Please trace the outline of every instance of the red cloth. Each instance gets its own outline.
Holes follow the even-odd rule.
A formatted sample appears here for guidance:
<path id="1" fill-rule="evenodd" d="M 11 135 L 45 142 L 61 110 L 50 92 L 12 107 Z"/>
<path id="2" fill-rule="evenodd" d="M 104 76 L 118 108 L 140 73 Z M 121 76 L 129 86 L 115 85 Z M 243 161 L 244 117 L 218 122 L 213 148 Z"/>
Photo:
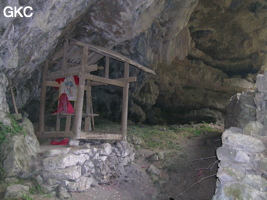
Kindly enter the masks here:
<path id="1" fill-rule="evenodd" d="M 59 102 L 57 111 L 53 112 L 53 114 L 58 113 L 74 113 L 74 111 L 73 107 L 69 101 L 68 100 L 67 94 L 66 93 L 62 93 L 59 99 Z"/>
<path id="2" fill-rule="evenodd" d="M 69 141 L 68 137 L 67 139 L 64 139 L 60 141 L 51 141 L 50 144 L 53 145 L 68 145 Z"/>

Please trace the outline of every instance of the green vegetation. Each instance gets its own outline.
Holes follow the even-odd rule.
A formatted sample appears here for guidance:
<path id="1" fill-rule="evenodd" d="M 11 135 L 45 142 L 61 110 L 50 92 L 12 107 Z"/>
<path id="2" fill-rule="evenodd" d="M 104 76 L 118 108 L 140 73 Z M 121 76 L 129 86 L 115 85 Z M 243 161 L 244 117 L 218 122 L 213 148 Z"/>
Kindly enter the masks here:
<path id="1" fill-rule="evenodd" d="M 203 122 L 203 123 L 199 124 L 183 125 L 157 125 L 153 126 L 147 125 L 128 125 L 128 137 L 131 137 L 132 135 L 136 136 L 144 141 L 141 148 L 153 149 L 166 150 L 180 150 L 179 144 L 186 138 L 194 137 L 206 134 L 221 132 L 218 128 L 209 124 Z M 105 120 L 101 119 L 97 121 L 95 127 L 96 131 L 101 132 L 117 133 L 120 132 L 120 124 Z"/>
<path id="2" fill-rule="evenodd" d="M 33 198 L 26 194 L 23 194 L 22 198 L 21 196 L 22 200 L 35 200 Z"/>
<path id="3" fill-rule="evenodd" d="M 199 136 L 205 134 L 212 133 L 220 131 L 219 130 L 213 127 L 208 124 L 198 124 L 194 125 L 190 125 L 180 126 L 176 125 L 166 126 L 158 126 L 160 125 L 152 126 L 130 126 L 128 129 L 128 134 L 130 135 L 132 134 L 143 139 L 144 141 L 144 148 L 154 149 L 167 150 L 179 150 L 179 143 L 185 138 Z"/>
<path id="4" fill-rule="evenodd" d="M 8 117 L 9 117 L 11 121 L 11 125 L 10 126 L 8 125 L 4 125 L 3 122 L 0 122 L 0 146 L 5 142 L 7 142 L 9 138 L 11 138 L 13 136 L 18 134 L 19 133 L 24 133 L 25 135 L 25 130 L 23 130 L 23 129 L 14 118 L 12 115 L 8 115 Z"/>

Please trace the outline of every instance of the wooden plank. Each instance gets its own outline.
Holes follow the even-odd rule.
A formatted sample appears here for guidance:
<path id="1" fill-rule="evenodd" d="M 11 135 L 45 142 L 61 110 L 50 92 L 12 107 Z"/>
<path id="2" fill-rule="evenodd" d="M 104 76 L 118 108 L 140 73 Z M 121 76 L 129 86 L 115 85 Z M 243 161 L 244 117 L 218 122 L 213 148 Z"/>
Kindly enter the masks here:
<path id="1" fill-rule="evenodd" d="M 116 52 L 109 49 L 97 46 L 84 43 L 80 42 L 76 40 L 70 39 L 70 43 L 75 44 L 81 46 L 86 46 L 91 50 L 96 52 L 105 56 L 111 57 L 118 60 L 129 63 L 129 64 L 133 65 L 142 70 L 149 73 L 156 75 L 156 73 L 152 70 L 130 59 Z"/>
<path id="2" fill-rule="evenodd" d="M 121 78 L 115 79 L 113 80 L 117 80 L 127 82 L 136 82 L 137 81 L 137 77 L 127 77 L 125 78 Z"/>
<path id="3" fill-rule="evenodd" d="M 116 134 L 104 133 L 88 132 L 82 132 L 82 133 L 79 138 L 75 138 L 78 139 L 87 139 L 104 140 L 122 140 L 122 135 L 120 134 Z"/>
<path id="4" fill-rule="evenodd" d="M 50 115 L 56 115 L 57 117 L 57 115 L 61 117 L 61 118 L 69 116 L 75 116 L 75 114 L 71 113 L 57 113 L 53 114 Z M 99 114 L 94 114 L 96 113 L 91 114 L 93 113 L 87 114 L 83 113 L 82 116 L 83 117 L 92 116 L 96 117 L 94 116 L 99 116 Z"/>
<path id="5" fill-rule="evenodd" d="M 109 61 L 109 57 L 106 56 L 105 59 L 105 78 L 109 78 L 109 64 L 110 66 Z"/>
<path id="6" fill-rule="evenodd" d="M 59 78 L 61 78 L 69 76 L 77 75 L 82 71 L 82 67 L 80 64 L 79 66 L 66 69 L 65 71 L 60 70 L 55 72 L 52 72 L 47 75 L 46 80 L 53 80 Z M 85 72 L 88 73 L 86 72 L 96 71 L 97 69 L 97 65 L 88 65 L 90 66 L 85 66 L 84 74 Z"/>
<path id="7" fill-rule="evenodd" d="M 96 86 L 105 85 L 109 85 L 107 84 L 102 83 L 98 82 L 94 82 L 92 81 L 88 84 L 91 86 Z"/>
<path id="8" fill-rule="evenodd" d="M 58 82 L 52 81 L 44 81 L 46 82 L 46 86 L 49 87 L 60 87 L 60 84 Z"/>
<path id="9" fill-rule="evenodd" d="M 121 129 L 123 137 L 123 140 L 127 141 L 127 127 L 128 111 L 128 101 L 129 87 L 129 83 L 127 82 L 125 82 L 125 87 L 123 89 L 123 96 L 122 113 L 122 120 Z M 129 63 L 124 63 L 124 77 L 125 79 L 129 78 Z"/>
<path id="10" fill-rule="evenodd" d="M 73 132 L 72 131 L 68 132 L 64 131 L 60 131 L 56 132 L 58 131 L 54 131 L 52 132 L 41 132 L 41 137 L 48 138 L 56 138 L 60 137 L 67 138 L 74 138 Z"/>
<path id="11" fill-rule="evenodd" d="M 77 98 L 76 103 L 75 114 L 73 130 L 74 134 L 76 138 L 80 136 L 79 135 L 81 131 L 82 116 L 83 104 L 84 97 L 85 81 L 85 73 L 84 71 L 87 64 L 88 51 L 88 47 L 84 47 L 83 49 L 82 60 L 82 66 L 80 74 L 80 78 L 78 88 Z"/>
<path id="12" fill-rule="evenodd" d="M 56 61 L 49 61 L 49 64 L 57 64 L 62 65 L 63 63 L 64 62 Z M 79 64 L 73 63 L 67 62 L 67 65 L 69 66 L 76 67 L 81 65 Z"/>
<path id="13" fill-rule="evenodd" d="M 126 80 L 128 82 L 136 82 L 137 81 L 137 77 L 129 77 L 128 79 L 121 78 L 115 79 L 112 80 L 116 80 L 123 81 Z M 103 83 L 92 81 L 88 84 L 91 86 L 107 85 L 109 85 L 107 83 Z"/>
<path id="14" fill-rule="evenodd" d="M 44 131 L 45 123 L 45 117 L 44 119 L 45 113 L 45 108 L 46 92 L 46 81 L 45 81 L 48 69 L 48 61 L 45 61 L 45 65 L 43 70 L 42 85 L 41 92 L 40 103 L 40 107 L 39 124 L 39 129 L 40 133 Z"/>
<path id="15" fill-rule="evenodd" d="M 125 85 L 123 81 L 121 81 L 114 79 L 110 79 L 102 77 L 96 76 L 91 74 L 87 74 L 86 73 L 85 78 L 90 80 L 93 81 L 99 82 L 101 83 L 113 85 L 121 87 L 124 87 Z"/>

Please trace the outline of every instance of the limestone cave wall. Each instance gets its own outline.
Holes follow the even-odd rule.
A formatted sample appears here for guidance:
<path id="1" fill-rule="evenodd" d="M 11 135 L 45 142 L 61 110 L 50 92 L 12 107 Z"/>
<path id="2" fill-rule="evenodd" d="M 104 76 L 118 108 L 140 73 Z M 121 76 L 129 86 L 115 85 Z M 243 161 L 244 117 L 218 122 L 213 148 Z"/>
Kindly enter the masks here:
<path id="1" fill-rule="evenodd" d="M 6 18 L 1 11 L 0 33 L 1 40 L 0 45 L 0 70 L 13 80 L 17 87 L 16 100 L 18 107 L 29 113 L 30 117 L 37 113 L 40 94 L 41 69 L 44 60 L 52 55 L 64 36 L 90 43 L 110 48 L 156 71 L 157 76 L 149 76 L 139 71 L 131 72 L 138 77 L 138 82 L 131 85 L 130 118 L 135 122 L 164 123 L 183 123 L 203 121 L 222 123 L 230 97 L 235 93 L 253 88 L 256 75 L 260 69 L 264 69 L 266 58 L 266 11 L 267 3 L 263 0 L 212 0 L 196 0 L 182 1 L 172 0 L 164 1 L 160 0 L 112 1 L 98 0 L 60 1 L 6 0 L 0 3 L 1 10 L 6 6 L 33 6 L 33 16 L 29 18 Z M 120 91 L 111 87 L 98 89 L 94 94 L 99 100 L 105 95 L 105 101 L 96 102 L 96 108 L 105 113 L 107 117 L 118 120 L 120 109 Z M 11 95 L 7 94 L 8 101 L 12 111 Z M 31 105 L 32 109 L 29 110 L 27 105 Z"/>

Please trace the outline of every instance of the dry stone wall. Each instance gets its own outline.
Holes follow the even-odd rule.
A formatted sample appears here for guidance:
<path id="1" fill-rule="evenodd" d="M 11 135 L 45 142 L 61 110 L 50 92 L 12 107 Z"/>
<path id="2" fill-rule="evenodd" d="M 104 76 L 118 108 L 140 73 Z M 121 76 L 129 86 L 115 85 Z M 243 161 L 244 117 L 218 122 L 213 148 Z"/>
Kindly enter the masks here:
<path id="1" fill-rule="evenodd" d="M 119 177 L 125 172 L 125 168 L 134 160 L 135 151 L 132 145 L 124 141 L 118 141 L 113 145 L 106 143 L 99 145 L 92 145 L 87 144 L 77 147 L 63 147 L 65 148 L 47 150 L 42 152 L 41 166 L 42 170 L 40 170 L 39 174 L 36 178 L 45 191 L 49 193 L 59 191 L 59 189 L 65 191 L 83 191 L 87 190 L 92 186 L 96 186 L 99 184 L 104 184 L 109 182 L 113 178 Z"/>
<path id="2" fill-rule="evenodd" d="M 217 156 L 220 161 L 218 173 L 217 188 L 213 200 L 226 199 L 266 199 L 267 195 L 267 149 L 267 141 L 266 124 L 267 126 L 266 110 L 265 106 L 267 98 L 267 71 L 263 75 L 258 75 L 257 79 L 255 92 L 247 92 L 240 94 L 238 94 L 231 99 L 229 112 L 226 125 L 235 127 L 231 127 L 224 132 L 222 136 L 222 147 L 217 149 Z M 236 119 L 236 120 L 231 123 L 231 119 Z M 249 119 L 254 119 L 253 121 L 249 121 Z"/>

